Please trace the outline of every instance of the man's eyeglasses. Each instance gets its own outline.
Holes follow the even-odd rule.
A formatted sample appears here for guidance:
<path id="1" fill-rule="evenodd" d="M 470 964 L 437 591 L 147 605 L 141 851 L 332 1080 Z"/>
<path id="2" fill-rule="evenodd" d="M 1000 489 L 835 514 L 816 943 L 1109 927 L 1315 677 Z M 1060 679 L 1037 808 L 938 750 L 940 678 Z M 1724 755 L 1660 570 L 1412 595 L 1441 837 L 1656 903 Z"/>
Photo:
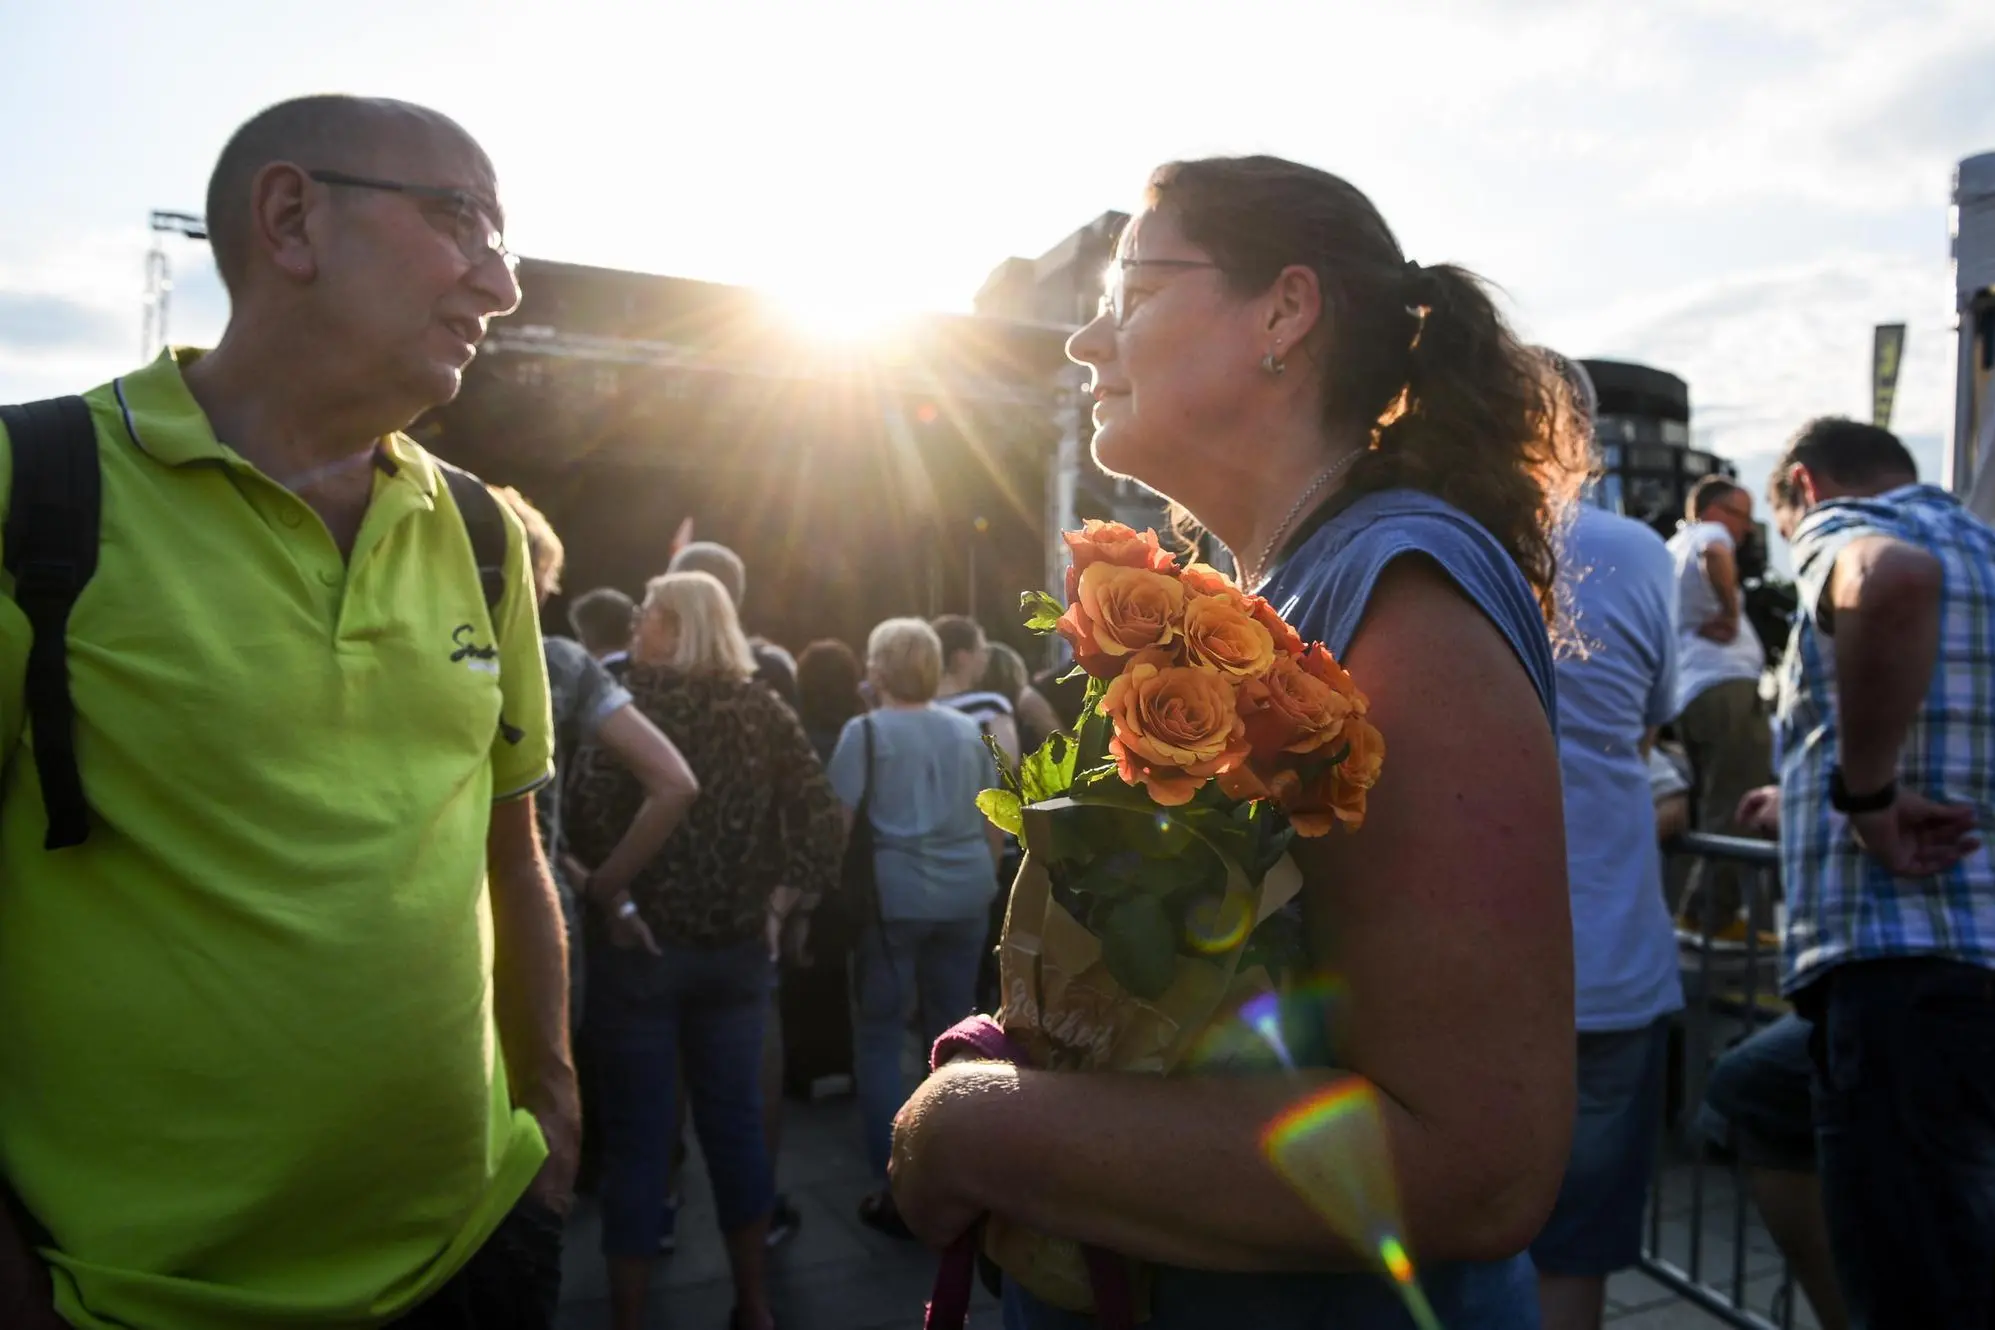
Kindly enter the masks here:
<path id="1" fill-rule="evenodd" d="M 1140 267 L 1160 267 L 1184 270 L 1199 269 L 1218 269 L 1221 265 L 1210 261 L 1181 259 L 1156 259 L 1123 258 L 1110 261 L 1104 273 L 1104 290 L 1098 306 L 1097 317 L 1110 316 L 1116 328 L 1122 328 L 1130 311 L 1125 282 L 1129 269 Z"/>
<path id="2" fill-rule="evenodd" d="M 314 170 L 307 173 L 313 181 L 332 186 L 358 188 L 405 194 L 423 203 L 447 205 L 452 226 L 451 235 L 465 259 L 475 267 L 497 254 L 510 270 L 516 270 L 519 258 L 506 248 L 500 226 L 494 221 L 490 207 L 470 191 L 455 187 L 422 185 L 364 177 L 331 170 Z"/>

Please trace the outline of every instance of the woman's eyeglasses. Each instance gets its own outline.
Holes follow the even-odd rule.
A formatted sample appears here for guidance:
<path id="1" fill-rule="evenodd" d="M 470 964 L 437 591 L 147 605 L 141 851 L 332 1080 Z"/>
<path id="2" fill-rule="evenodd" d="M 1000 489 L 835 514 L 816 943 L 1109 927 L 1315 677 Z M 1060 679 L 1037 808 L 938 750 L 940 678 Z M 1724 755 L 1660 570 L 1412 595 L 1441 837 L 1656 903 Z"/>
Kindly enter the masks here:
<path id="1" fill-rule="evenodd" d="M 1097 317 L 1110 316 L 1116 328 L 1122 328 L 1130 311 L 1125 282 L 1129 269 L 1141 267 L 1160 267 L 1184 270 L 1199 269 L 1218 269 L 1221 265 L 1205 260 L 1120 258 L 1110 262 L 1104 273 L 1103 284 L 1104 290 L 1098 306 Z"/>

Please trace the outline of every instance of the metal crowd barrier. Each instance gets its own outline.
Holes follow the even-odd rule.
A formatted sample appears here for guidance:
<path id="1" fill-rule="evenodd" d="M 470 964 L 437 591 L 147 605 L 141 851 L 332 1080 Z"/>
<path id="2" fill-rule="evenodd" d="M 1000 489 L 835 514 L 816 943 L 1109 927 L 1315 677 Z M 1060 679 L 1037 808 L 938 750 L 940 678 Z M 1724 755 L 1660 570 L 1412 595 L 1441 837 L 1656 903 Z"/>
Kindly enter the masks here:
<path id="1" fill-rule="evenodd" d="M 1708 931 L 1700 935 L 1679 931 L 1679 956 L 1687 1004 L 1680 1023 L 1680 1092 L 1658 1106 L 1663 1139 L 1650 1189 L 1648 1222 L 1640 1271 L 1725 1324 L 1745 1330 L 1793 1330 L 1798 1293 L 1784 1259 L 1779 1261 L 1779 1281 L 1761 1308 L 1752 1307 L 1749 1285 L 1760 1285 L 1768 1273 L 1751 1274 L 1748 1266 L 1777 1252 L 1753 1210 L 1742 1162 L 1715 1160 L 1697 1120 L 1711 1064 L 1733 1043 L 1778 1018 L 1785 1010 L 1778 991 L 1779 950 L 1762 940 L 1757 922 L 1773 913 L 1761 907 L 1777 899 L 1778 848 L 1770 842 L 1688 831 L 1667 845 L 1669 855 L 1739 865 L 1745 917 L 1750 922 L 1742 941 L 1715 940 Z M 1723 1226 L 1720 1234 L 1706 1234 L 1712 1220 Z M 1729 1210 L 1722 1192 L 1729 1188 Z"/>

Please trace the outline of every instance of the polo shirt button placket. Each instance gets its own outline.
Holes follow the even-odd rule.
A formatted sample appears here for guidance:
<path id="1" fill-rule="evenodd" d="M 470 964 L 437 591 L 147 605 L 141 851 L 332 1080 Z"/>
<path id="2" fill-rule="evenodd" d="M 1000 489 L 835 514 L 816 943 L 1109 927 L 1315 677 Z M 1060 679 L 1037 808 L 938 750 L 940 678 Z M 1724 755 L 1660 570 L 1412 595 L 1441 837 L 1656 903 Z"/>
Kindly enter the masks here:
<path id="1" fill-rule="evenodd" d="M 323 584 L 329 588 L 334 588 L 339 586 L 342 579 L 340 573 L 336 570 L 327 568 L 321 570 L 319 577 Z"/>

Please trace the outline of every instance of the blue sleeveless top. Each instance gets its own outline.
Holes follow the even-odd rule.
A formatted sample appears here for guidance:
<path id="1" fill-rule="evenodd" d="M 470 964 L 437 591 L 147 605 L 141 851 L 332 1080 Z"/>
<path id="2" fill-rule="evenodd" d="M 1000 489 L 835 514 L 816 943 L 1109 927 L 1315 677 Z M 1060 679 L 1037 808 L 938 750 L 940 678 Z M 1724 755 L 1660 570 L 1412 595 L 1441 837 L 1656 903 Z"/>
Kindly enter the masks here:
<path id="1" fill-rule="evenodd" d="M 1506 637 L 1535 686 L 1550 722 L 1556 724 L 1553 653 L 1537 600 L 1513 562 L 1489 532 L 1460 511 L 1422 491 L 1394 490 L 1365 495 L 1315 527 L 1283 563 L 1262 593 L 1306 641 L 1321 640 L 1340 660 L 1346 653 L 1379 577 L 1395 557 L 1422 554 L 1443 570 Z M 1295 1274 L 1225 1273 L 1153 1266 L 1151 1330 L 1412 1330 L 1413 1320 L 1381 1274 Z M 1440 1322 L 1450 1330 L 1536 1330 L 1540 1324 L 1534 1271 L 1526 1254 L 1496 1262 L 1422 1266 L 1420 1280 Z M 1088 1330 L 1094 1318 L 1047 1307 L 1007 1280 L 1003 1308 L 1004 1330 Z"/>

